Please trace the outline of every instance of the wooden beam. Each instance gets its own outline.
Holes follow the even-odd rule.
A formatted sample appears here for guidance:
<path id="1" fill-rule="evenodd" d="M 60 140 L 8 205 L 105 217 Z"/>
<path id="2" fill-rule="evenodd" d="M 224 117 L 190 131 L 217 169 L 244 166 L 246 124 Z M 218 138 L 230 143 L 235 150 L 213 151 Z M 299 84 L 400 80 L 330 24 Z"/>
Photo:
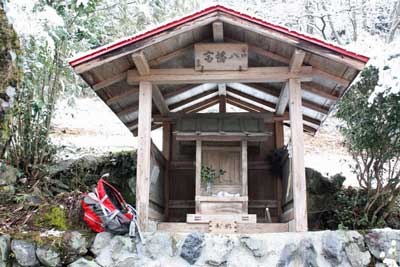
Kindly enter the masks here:
<path id="1" fill-rule="evenodd" d="M 125 71 L 125 72 L 117 74 L 113 76 L 112 77 L 92 85 L 93 90 L 97 91 L 104 88 L 121 81 L 126 80 L 127 76 L 127 71 Z"/>
<path id="2" fill-rule="evenodd" d="M 248 196 L 248 162 L 247 151 L 248 145 L 246 140 L 243 140 L 241 143 L 241 164 L 242 192 L 241 196 Z M 247 211 L 247 206 L 246 209 Z"/>
<path id="3" fill-rule="evenodd" d="M 269 51 L 259 47 L 252 45 L 249 44 L 248 47 L 249 47 L 249 51 L 251 51 L 255 53 L 269 58 L 281 63 L 285 64 L 289 64 L 290 60 L 289 58 L 280 55 Z M 315 67 L 313 67 L 313 74 L 320 77 L 336 82 L 340 85 L 346 87 L 349 85 L 350 81 L 347 80 L 341 77 L 334 75 Z"/>
<path id="4" fill-rule="evenodd" d="M 132 55 L 132 58 L 136 66 L 136 68 L 138 72 L 141 76 L 148 75 L 150 72 L 150 67 L 143 53 L 136 53 Z M 169 113 L 169 109 L 161 92 L 157 85 L 153 85 L 152 87 L 153 93 L 153 100 L 157 108 L 160 112 L 160 113 L 164 115 Z"/>
<path id="5" fill-rule="evenodd" d="M 293 54 L 289 63 L 289 71 L 292 73 L 298 73 L 301 69 L 301 67 L 303 63 L 305 55 L 305 52 L 298 49 L 295 49 Z M 289 99 L 288 86 L 288 82 L 286 82 L 286 83 L 283 87 L 280 94 L 279 99 L 276 105 L 276 113 L 277 115 L 281 115 L 285 112 Z"/>
<path id="6" fill-rule="evenodd" d="M 169 113 L 170 111 L 168 106 L 158 86 L 157 85 L 153 85 L 153 101 L 159 111 L 162 115 L 165 115 Z"/>
<path id="7" fill-rule="evenodd" d="M 220 98 L 219 105 L 219 112 L 221 113 L 225 113 L 226 111 L 226 85 L 225 83 L 221 83 L 219 84 L 218 85 L 218 93 Z"/>
<path id="8" fill-rule="evenodd" d="M 151 128 L 152 106 L 152 85 L 148 82 L 141 82 L 139 86 L 139 107 L 138 130 L 138 143 L 137 158 L 136 193 L 136 207 L 138 214 L 139 221 L 142 231 L 147 231 L 148 227 L 149 203 L 150 182 L 151 138 Z"/>
<path id="9" fill-rule="evenodd" d="M 177 113 L 171 113 L 167 116 L 155 115 L 153 117 L 153 122 L 169 122 L 173 123 L 183 118 L 190 118 L 194 119 L 203 118 L 209 118 L 210 116 L 213 118 L 249 118 L 250 113 L 246 112 L 240 112 L 222 113 L 218 113 L 206 114 L 200 113 L 184 114 L 179 112 Z M 251 113 L 251 117 L 264 119 L 264 122 L 273 122 L 278 120 L 281 121 L 289 118 L 284 118 L 281 116 L 277 116 L 271 112 L 265 112 L 252 114 Z"/>
<path id="10" fill-rule="evenodd" d="M 306 183 L 304 161 L 304 150 L 303 127 L 302 113 L 301 96 L 301 90 L 300 81 L 295 79 L 289 79 L 289 95 L 290 99 L 289 104 L 289 111 L 291 130 L 292 154 L 292 170 L 293 192 L 294 213 L 295 225 L 295 231 L 299 232 L 308 231 L 307 220 L 307 206 Z"/>
<path id="11" fill-rule="evenodd" d="M 119 101 L 130 97 L 138 93 L 139 92 L 139 88 L 137 87 L 132 87 L 124 91 L 120 94 L 118 94 L 106 100 L 106 104 L 109 105 L 119 102 Z"/>
<path id="12" fill-rule="evenodd" d="M 213 36 L 214 42 L 223 42 L 224 40 L 223 23 L 221 22 L 215 22 L 212 24 L 213 30 Z"/>
<path id="13" fill-rule="evenodd" d="M 136 67 L 137 71 L 139 74 L 140 75 L 148 75 L 150 72 L 150 67 L 143 53 L 141 52 L 139 53 L 132 54 L 132 59 Z"/>
<path id="14" fill-rule="evenodd" d="M 245 71 L 210 71 L 198 72 L 191 68 L 181 69 L 151 69 L 149 74 L 144 76 L 140 75 L 137 70 L 129 70 L 127 80 L 128 84 L 136 84 L 141 81 L 146 81 L 158 84 L 187 84 L 204 83 L 241 82 L 252 82 L 256 83 L 277 82 L 284 82 L 289 79 L 299 79 L 302 81 L 312 81 L 312 67 L 302 67 L 298 73 L 290 73 L 289 68 L 287 67 L 258 67 L 256 68 L 250 68 Z"/>

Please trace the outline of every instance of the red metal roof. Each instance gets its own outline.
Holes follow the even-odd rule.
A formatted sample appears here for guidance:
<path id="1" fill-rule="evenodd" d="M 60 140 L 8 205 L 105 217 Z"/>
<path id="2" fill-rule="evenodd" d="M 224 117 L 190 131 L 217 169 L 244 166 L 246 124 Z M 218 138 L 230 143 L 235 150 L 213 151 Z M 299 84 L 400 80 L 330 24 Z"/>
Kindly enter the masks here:
<path id="1" fill-rule="evenodd" d="M 221 11 L 249 21 L 281 33 L 283 33 L 320 46 L 325 48 L 366 63 L 369 59 L 368 57 L 352 52 L 346 50 L 340 47 L 328 43 L 321 40 L 289 29 L 278 25 L 267 22 L 262 20 L 239 12 L 220 5 L 216 5 L 180 19 L 171 22 L 151 30 L 135 36 L 130 37 L 114 43 L 100 47 L 85 54 L 77 58 L 70 60 L 69 64 L 73 67 L 114 50 L 147 38 L 185 23 L 196 19 L 200 17 L 216 11 Z"/>

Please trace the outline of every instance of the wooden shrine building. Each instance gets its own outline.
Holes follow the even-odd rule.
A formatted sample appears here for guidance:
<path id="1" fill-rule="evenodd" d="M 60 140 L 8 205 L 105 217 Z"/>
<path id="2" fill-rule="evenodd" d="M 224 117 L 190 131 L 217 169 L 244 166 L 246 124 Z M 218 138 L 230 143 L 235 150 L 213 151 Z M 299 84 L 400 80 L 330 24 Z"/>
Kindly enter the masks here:
<path id="1" fill-rule="evenodd" d="M 303 133 L 314 134 L 337 102 L 368 61 L 367 57 L 350 52 L 312 37 L 249 16 L 221 6 L 215 6 L 151 30 L 96 49 L 69 61 L 73 68 L 131 131 L 138 136 L 136 198 L 136 205 L 142 229 L 149 230 L 149 221 L 156 221 L 158 230 L 171 231 L 238 232 L 245 233 L 291 231 L 307 231 L 307 209 Z M 152 143 L 151 131 L 162 126 L 163 144 L 161 153 Z M 205 166 L 215 171 L 224 170 L 210 183 L 202 182 Z M 273 152 L 287 145 L 288 154 L 278 162 L 271 159 Z M 290 127 L 289 141 L 284 142 L 284 126 Z M 239 108 L 242 112 L 228 112 L 227 105 Z M 219 112 L 204 112 L 217 104 Z"/>

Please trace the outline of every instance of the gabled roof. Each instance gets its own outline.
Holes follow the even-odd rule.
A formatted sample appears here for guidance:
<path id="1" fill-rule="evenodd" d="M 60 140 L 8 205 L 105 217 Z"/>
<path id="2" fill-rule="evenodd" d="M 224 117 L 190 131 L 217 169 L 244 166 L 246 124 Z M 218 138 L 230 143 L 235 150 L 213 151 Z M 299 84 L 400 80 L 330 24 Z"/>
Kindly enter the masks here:
<path id="1" fill-rule="evenodd" d="M 68 63 L 73 67 L 114 50 L 155 35 L 173 28 L 182 24 L 196 19 L 200 17 L 216 11 L 220 11 L 228 13 L 249 21 L 279 32 L 289 35 L 320 46 L 342 54 L 345 56 L 351 57 L 366 63 L 369 59 L 368 57 L 349 51 L 311 36 L 300 33 L 279 25 L 273 24 L 258 18 L 253 17 L 225 7 L 220 5 L 215 5 L 200 11 L 157 27 L 149 31 L 119 40 L 113 43 L 105 45 L 73 58 Z"/>
<path id="2" fill-rule="evenodd" d="M 128 71 L 137 69 L 132 59 L 132 54 L 143 53 L 151 69 L 194 68 L 194 43 L 213 42 L 213 22 L 223 22 L 224 42 L 236 42 L 247 43 L 249 48 L 249 67 L 283 67 L 289 65 L 291 57 L 296 49 L 300 49 L 306 53 L 303 65 L 312 67 L 313 82 L 302 82 L 302 88 L 304 129 L 310 132 L 315 132 L 333 107 L 368 61 L 368 57 L 354 53 L 316 38 L 246 15 L 225 7 L 217 5 L 150 30 L 95 49 L 71 59 L 69 63 L 80 76 L 93 88 L 96 93 L 113 111 L 127 127 L 133 131 L 137 129 L 138 107 L 138 87 L 127 82 Z M 203 84 L 188 84 L 180 85 L 162 84 L 158 86 L 161 97 L 169 110 L 178 112 L 196 112 L 219 102 L 218 85 L 213 82 Z M 280 99 L 283 83 L 261 83 L 253 84 L 232 82 L 226 84 L 227 102 L 246 110 L 256 112 L 275 112 Z M 153 113 L 157 116 L 158 110 L 154 104 Z"/>

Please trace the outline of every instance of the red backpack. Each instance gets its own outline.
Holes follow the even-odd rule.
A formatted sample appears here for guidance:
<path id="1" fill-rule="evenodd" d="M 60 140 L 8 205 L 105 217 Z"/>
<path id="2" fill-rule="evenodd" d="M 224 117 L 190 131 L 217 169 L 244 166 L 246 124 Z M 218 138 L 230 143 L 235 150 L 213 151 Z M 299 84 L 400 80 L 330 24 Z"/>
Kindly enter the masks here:
<path id="1" fill-rule="evenodd" d="M 115 234 L 124 234 L 128 233 L 133 237 L 135 234 L 135 226 L 138 227 L 137 221 L 136 210 L 130 205 L 126 203 L 118 190 L 106 181 L 105 181 L 103 176 L 98 182 L 96 187 L 93 192 L 83 195 L 81 202 L 84 213 L 83 219 L 92 230 L 96 232 L 101 232 L 106 231 Z"/>

